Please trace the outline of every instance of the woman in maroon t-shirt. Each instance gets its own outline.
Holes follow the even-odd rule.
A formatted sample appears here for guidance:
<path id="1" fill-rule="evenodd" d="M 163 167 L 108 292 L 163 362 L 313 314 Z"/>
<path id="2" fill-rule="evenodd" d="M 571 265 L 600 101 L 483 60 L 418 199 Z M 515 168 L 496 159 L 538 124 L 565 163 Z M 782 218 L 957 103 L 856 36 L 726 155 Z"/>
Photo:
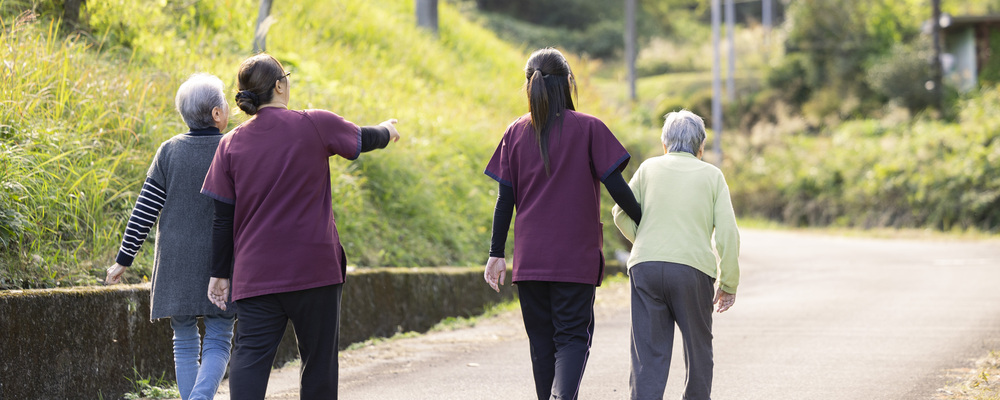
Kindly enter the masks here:
<path id="1" fill-rule="evenodd" d="M 251 118 L 221 138 L 201 191 L 215 200 L 215 220 L 213 230 L 213 267 L 208 296 L 213 303 L 225 310 L 230 290 L 238 318 L 235 347 L 230 366 L 230 392 L 233 399 L 263 399 L 275 352 L 289 320 L 293 324 L 302 359 L 300 399 L 335 399 L 337 395 L 340 302 L 346 266 L 346 256 L 340 242 L 332 210 L 329 158 L 335 154 L 353 161 L 363 152 L 383 147 L 399 138 L 392 119 L 374 127 L 360 127 L 331 112 L 322 110 L 288 110 L 290 79 L 280 63 L 269 54 L 257 54 L 240 65 L 236 102 Z"/>
<path id="2" fill-rule="evenodd" d="M 589 352 L 594 325 L 593 307 L 595 288 L 603 279 L 602 226 L 600 219 L 600 183 L 604 184 L 615 201 L 638 224 L 642 214 L 633 194 L 620 173 L 631 157 L 603 122 L 592 116 L 575 111 L 572 96 L 576 83 L 563 55 L 552 48 L 535 51 L 525 65 L 526 83 L 530 113 L 517 119 L 508 127 L 484 173 L 499 182 L 490 253 L 484 274 L 485 280 L 496 291 L 503 283 L 506 272 L 504 249 L 513 209 L 517 208 L 514 237 L 513 282 L 517 284 L 523 318 L 530 345 L 537 399 L 576 399 Z"/>

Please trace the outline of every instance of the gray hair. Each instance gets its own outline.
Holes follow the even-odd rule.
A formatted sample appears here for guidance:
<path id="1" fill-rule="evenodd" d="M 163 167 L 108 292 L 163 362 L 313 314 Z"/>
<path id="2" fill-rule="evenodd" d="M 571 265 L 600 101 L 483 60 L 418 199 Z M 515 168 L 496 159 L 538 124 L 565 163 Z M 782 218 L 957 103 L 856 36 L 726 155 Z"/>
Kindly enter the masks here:
<path id="1" fill-rule="evenodd" d="M 662 131 L 661 140 L 669 152 L 687 152 L 696 156 L 699 149 L 706 138 L 706 132 L 703 119 L 697 115 L 685 109 L 683 110 L 669 113 L 665 115 L 665 121 Z"/>
<path id="2" fill-rule="evenodd" d="M 224 91 L 224 85 L 220 78 L 210 74 L 198 73 L 188 78 L 178 89 L 175 99 L 175 107 L 191 130 L 215 127 L 215 122 L 212 117 L 213 108 L 218 107 L 224 111 L 227 107 Z"/>

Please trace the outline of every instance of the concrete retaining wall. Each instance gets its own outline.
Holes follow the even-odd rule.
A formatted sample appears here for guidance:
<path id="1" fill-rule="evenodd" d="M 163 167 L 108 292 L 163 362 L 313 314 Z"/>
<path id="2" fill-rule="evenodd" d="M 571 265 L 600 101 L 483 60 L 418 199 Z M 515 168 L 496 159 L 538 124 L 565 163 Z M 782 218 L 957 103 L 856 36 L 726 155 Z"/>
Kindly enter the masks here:
<path id="1" fill-rule="evenodd" d="M 41 399 L 117 399 L 130 390 L 136 372 L 142 377 L 163 377 L 173 380 L 172 333 L 167 320 L 149 321 L 149 284 L 142 285 L 0 292 L 0 400 Z M 489 304 L 512 298 L 514 293 L 508 285 L 497 295 L 483 281 L 481 267 L 468 268 L 368 269 L 349 273 L 344 289 L 341 320 L 341 347 L 379 335 L 385 337 L 401 331 L 425 331 L 446 317 L 478 315 Z M 297 356 L 292 330 L 288 329 L 275 364 L 280 364 Z"/>

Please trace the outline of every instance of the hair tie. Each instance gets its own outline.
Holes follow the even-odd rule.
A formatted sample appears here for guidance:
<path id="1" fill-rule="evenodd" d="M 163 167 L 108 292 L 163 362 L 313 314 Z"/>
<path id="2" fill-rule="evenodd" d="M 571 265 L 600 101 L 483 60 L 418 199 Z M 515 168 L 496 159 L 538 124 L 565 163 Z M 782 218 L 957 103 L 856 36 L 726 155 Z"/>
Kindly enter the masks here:
<path id="1" fill-rule="evenodd" d="M 251 100 L 250 101 L 254 106 L 259 105 L 259 96 L 255 93 L 251 91 L 247 90 L 241 90 L 236 94 L 235 98 L 237 101 L 243 99 Z"/>

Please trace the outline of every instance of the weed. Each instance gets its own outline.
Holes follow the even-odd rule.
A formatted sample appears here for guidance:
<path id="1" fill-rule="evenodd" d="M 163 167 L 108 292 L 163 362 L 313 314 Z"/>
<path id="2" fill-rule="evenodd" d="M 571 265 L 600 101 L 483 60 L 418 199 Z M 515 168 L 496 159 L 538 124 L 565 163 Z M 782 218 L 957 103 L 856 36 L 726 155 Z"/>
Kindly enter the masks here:
<path id="1" fill-rule="evenodd" d="M 146 378 L 141 376 L 137 370 L 133 368 L 134 377 L 128 380 L 132 383 L 132 392 L 128 393 L 123 396 L 124 399 L 163 399 L 180 398 L 180 394 L 177 387 L 176 383 L 165 380 L 162 375 L 158 378 Z"/>

